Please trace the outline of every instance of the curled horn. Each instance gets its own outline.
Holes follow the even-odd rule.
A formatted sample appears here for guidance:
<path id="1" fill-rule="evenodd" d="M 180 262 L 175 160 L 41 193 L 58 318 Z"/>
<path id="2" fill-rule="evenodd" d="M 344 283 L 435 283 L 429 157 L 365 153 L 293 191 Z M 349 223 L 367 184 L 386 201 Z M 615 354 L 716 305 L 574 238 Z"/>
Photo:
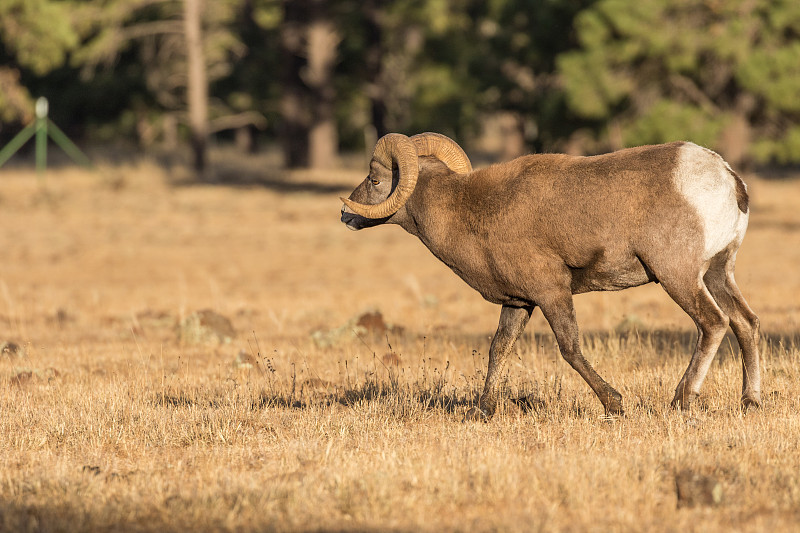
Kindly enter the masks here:
<path id="1" fill-rule="evenodd" d="M 404 205 L 413 192 L 416 185 L 419 171 L 416 147 L 406 135 L 391 133 L 382 137 L 377 143 L 373 152 L 372 159 L 391 170 L 393 167 L 393 163 L 397 165 L 399 173 L 399 181 L 393 193 L 381 203 L 373 205 L 362 204 L 345 198 L 340 198 L 353 212 L 366 218 L 375 219 L 387 217 L 393 214 Z"/>
<path id="2" fill-rule="evenodd" d="M 418 156 L 433 156 L 439 159 L 453 171 L 460 174 L 464 174 L 472 172 L 472 166 L 466 154 L 460 146 L 454 141 L 446 136 L 437 133 L 429 132 L 411 136 L 411 140 L 415 145 Z"/>

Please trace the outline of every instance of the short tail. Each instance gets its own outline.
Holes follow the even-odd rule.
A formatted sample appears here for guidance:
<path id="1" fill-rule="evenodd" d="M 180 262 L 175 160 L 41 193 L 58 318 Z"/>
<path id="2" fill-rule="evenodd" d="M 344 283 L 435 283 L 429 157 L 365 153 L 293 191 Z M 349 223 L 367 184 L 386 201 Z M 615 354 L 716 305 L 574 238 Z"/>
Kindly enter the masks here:
<path id="1" fill-rule="evenodd" d="M 746 185 L 739 175 L 729 167 L 727 168 L 734 178 L 736 183 L 736 198 L 738 207 L 742 213 L 748 213 L 749 205 L 749 197 Z"/>

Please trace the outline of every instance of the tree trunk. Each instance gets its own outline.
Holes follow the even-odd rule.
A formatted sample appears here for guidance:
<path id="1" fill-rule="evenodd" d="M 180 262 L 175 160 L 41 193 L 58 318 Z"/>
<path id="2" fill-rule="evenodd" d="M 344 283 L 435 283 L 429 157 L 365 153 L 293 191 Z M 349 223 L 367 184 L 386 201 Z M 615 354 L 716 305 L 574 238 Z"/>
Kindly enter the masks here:
<path id="1" fill-rule="evenodd" d="M 174 113 L 164 113 L 162 120 L 162 148 L 169 152 L 174 152 L 179 148 L 178 121 Z"/>
<path id="2" fill-rule="evenodd" d="M 753 132 L 751 122 L 751 116 L 757 105 L 757 100 L 752 94 L 742 93 L 736 99 L 731 119 L 723 131 L 720 140 L 720 151 L 723 156 L 734 168 L 743 169 L 748 167 L 751 162 L 748 152 L 752 142 Z"/>
<path id="3" fill-rule="evenodd" d="M 338 134 L 335 119 L 335 90 L 333 84 L 333 72 L 338 54 L 337 50 L 340 36 L 330 14 L 328 0 L 284 0 L 284 22 L 281 27 L 281 45 L 284 68 L 282 80 L 282 94 L 280 107 L 282 119 L 282 144 L 286 166 L 290 168 L 306 167 L 325 168 L 335 164 L 338 152 Z"/>
<path id="4" fill-rule="evenodd" d="M 384 56 L 383 37 L 383 31 L 380 16 L 379 0 L 366 0 L 363 5 L 365 15 L 367 44 L 365 58 L 365 66 L 367 82 L 367 92 L 370 102 L 371 123 L 377 137 L 379 138 L 389 133 L 386 124 L 387 107 L 384 96 L 384 92 L 381 86 L 382 60 Z M 368 151 L 373 147 L 367 147 Z"/>
<path id="5" fill-rule="evenodd" d="M 187 71 L 188 121 L 190 136 L 190 142 L 193 154 L 193 165 L 196 172 L 200 175 L 204 173 L 206 166 L 206 155 L 208 131 L 208 86 L 205 57 L 202 36 L 202 18 L 203 0 L 184 0 L 184 14 L 185 34 L 187 50 Z"/>
<path id="6" fill-rule="evenodd" d="M 281 140 L 285 164 L 289 168 L 307 167 L 309 162 L 308 151 L 308 141 L 310 126 L 310 115 L 307 104 L 309 99 L 308 90 L 301 77 L 301 71 L 305 67 L 304 52 L 304 44 L 307 21 L 308 0 L 283 0 L 284 20 L 280 30 L 280 43 L 283 69 L 282 74 L 282 92 L 280 104 L 281 122 Z"/>
<path id="7" fill-rule="evenodd" d="M 333 73 L 337 57 L 337 48 L 340 38 L 333 23 L 328 17 L 325 7 L 325 2 L 320 1 L 318 16 L 308 26 L 307 50 L 308 64 L 306 74 L 306 82 L 311 90 L 313 109 L 311 128 L 309 134 L 309 162 L 311 168 L 328 168 L 335 165 L 338 154 L 338 134 L 335 117 L 335 90 L 333 84 Z"/>
<path id="8" fill-rule="evenodd" d="M 501 160 L 505 161 L 509 161 L 527 153 L 527 150 L 524 133 L 524 123 L 522 117 L 518 112 L 511 111 L 501 112 L 501 135 L 504 141 Z"/>
<path id="9" fill-rule="evenodd" d="M 255 140 L 254 127 L 250 125 L 246 125 L 235 129 L 235 143 L 237 150 L 243 153 L 248 154 L 256 153 L 257 150 Z"/>

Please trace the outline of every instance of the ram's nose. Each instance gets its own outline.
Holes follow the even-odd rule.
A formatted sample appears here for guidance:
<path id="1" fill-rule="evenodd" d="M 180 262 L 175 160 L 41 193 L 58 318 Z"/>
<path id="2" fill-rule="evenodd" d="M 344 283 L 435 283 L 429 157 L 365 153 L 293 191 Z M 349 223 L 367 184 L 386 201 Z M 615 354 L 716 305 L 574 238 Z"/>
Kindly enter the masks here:
<path id="1" fill-rule="evenodd" d="M 358 216 L 354 213 L 344 204 L 341 209 L 341 216 L 340 218 L 341 222 L 347 225 L 348 229 L 355 230 L 360 229 L 354 225 L 354 222 Z"/>

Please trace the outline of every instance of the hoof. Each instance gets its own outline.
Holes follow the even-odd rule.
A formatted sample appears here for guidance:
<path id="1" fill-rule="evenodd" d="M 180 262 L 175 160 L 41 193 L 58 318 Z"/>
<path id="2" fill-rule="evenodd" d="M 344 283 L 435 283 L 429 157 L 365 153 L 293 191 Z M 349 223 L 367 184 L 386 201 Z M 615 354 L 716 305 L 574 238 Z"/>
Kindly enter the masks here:
<path id="1" fill-rule="evenodd" d="M 698 394 L 694 393 L 685 393 L 681 394 L 676 392 L 675 396 L 670 404 L 671 408 L 685 411 L 689 409 L 691 405 L 698 396 Z"/>
<path id="2" fill-rule="evenodd" d="M 624 412 L 622 396 L 616 391 L 612 389 L 608 394 L 604 402 L 603 403 L 605 411 L 605 415 L 610 417 L 619 416 L 624 416 Z"/>
<path id="3" fill-rule="evenodd" d="M 741 407 L 744 412 L 752 408 L 761 408 L 761 403 L 759 395 L 748 394 L 741 398 Z"/>
<path id="4" fill-rule="evenodd" d="M 473 422 L 488 422 L 491 417 L 478 407 L 471 407 L 465 414 L 462 423 Z"/>

